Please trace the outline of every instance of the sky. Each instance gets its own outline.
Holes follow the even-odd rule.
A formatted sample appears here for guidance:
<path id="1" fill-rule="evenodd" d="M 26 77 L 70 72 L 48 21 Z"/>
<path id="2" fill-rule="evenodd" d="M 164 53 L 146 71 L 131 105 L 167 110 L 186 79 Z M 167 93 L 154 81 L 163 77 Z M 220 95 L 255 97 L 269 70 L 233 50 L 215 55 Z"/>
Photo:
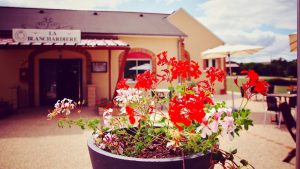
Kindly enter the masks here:
<path id="1" fill-rule="evenodd" d="M 145 12 L 164 13 L 171 13 L 180 8 L 184 9 L 206 27 L 228 44 L 260 45 L 265 48 L 256 54 L 249 56 L 232 57 L 232 60 L 239 62 L 270 62 L 271 59 L 283 58 L 289 61 L 296 59 L 296 53 L 289 52 L 289 42 L 288 35 L 297 32 L 297 0 L 49 0 L 45 1 L 37 0 L 0 0 L 0 6 L 34 7 L 43 8 L 75 9 L 96 10 L 123 11 Z"/>

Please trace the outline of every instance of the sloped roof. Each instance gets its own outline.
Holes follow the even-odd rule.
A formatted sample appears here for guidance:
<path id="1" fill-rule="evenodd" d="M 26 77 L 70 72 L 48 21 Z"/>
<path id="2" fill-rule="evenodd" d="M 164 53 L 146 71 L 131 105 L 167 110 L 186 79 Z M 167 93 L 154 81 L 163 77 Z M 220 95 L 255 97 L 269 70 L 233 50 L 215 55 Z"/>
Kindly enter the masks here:
<path id="1" fill-rule="evenodd" d="M 166 19 L 169 14 L 150 13 L 128 12 L 106 11 L 71 10 L 53 9 L 25 8 L 11 7 L 0 7 L 0 31 L 10 31 L 14 28 L 49 29 L 79 29 L 83 33 L 92 33 L 118 35 L 147 35 L 170 36 L 187 36 Z"/>

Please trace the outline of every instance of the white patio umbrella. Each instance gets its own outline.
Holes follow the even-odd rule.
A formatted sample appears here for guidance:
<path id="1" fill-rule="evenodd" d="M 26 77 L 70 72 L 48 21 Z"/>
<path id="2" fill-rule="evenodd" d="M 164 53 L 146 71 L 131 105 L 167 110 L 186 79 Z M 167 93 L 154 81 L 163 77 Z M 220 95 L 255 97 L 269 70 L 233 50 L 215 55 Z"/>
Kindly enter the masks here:
<path id="1" fill-rule="evenodd" d="M 290 51 L 292 52 L 296 52 L 297 50 L 297 33 L 296 32 L 294 33 L 289 35 L 290 47 Z"/>
<path id="2" fill-rule="evenodd" d="M 229 63 L 231 64 L 227 63 L 226 66 L 226 67 L 237 68 L 235 67 L 240 67 L 238 64 L 234 63 Z"/>
<path id="3" fill-rule="evenodd" d="M 230 57 L 235 56 L 250 55 L 255 53 L 263 49 L 263 47 L 259 46 L 241 45 L 233 45 L 225 44 L 211 49 L 205 50 L 207 51 L 202 52 L 202 59 L 206 59 L 223 58 L 228 57 L 229 65 L 231 65 L 231 62 Z M 233 90 L 232 92 L 232 106 L 234 110 L 234 103 Z M 230 76 L 232 75 L 232 70 L 230 66 L 229 68 Z"/>
<path id="4" fill-rule="evenodd" d="M 132 67 L 128 70 L 150 70 L 151 69 L 151 65 L 148 63 L 145 64 L 137 66 Z"/>

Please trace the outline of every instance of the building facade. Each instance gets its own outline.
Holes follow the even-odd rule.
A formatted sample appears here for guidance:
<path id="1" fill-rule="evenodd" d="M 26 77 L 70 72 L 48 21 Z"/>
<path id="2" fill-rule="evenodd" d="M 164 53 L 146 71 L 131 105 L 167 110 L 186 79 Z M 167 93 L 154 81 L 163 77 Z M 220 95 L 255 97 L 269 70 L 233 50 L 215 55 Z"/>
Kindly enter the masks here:
<path id="1" fill-rule="evenodd" d="M 147 69 L 158 72 L 160 68 L 156 66 L 156 54 L 168 50 L 168 55 L 180 59 L 188 58 L 199 62 L 203 69 L 209 66 L 214 66 L 224 69 L 226 64 L 223 59 L 209 60 L 201 60 L 201 52 L 225 43 L 217 37 L 183 9 L 178 10 L 170 14 L 127 12 L 97 11 L 65 10 L 4 7 L 0 7 L 0 74 L 1 78 L 0 89 L 0 99 L 13 103 L 17 107 L 52 105 L 56 100 L 68 97 L 77 100 L 87 100 L 90 105 L 94 105 L 96 100 L 101 98 L 112 99 L 115 93 L 115 88 L 118 80 L 124 77 L 129 79 L 129 84 L 133 85 L 135 75 Z M 216 93 L 222 93 L 226 92 L 225 82 L 216 85 Z M 166 84 L 161 84 L 160 88 L 167 88 Z"/>

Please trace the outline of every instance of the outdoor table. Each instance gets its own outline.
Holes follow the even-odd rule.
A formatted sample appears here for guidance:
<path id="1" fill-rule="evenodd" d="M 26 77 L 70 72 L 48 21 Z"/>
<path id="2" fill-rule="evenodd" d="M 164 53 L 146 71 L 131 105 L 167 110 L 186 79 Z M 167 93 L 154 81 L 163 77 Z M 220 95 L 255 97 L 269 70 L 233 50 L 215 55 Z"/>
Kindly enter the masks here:
<path id="1" fill-rule="evenodd" d="M 166 89 L 154 89 L 156 90 L 152 90 L 152 92 L 157 94 L 158 97 L 163 98 L 168 98 L 170 95 L 170 90 Z"/>
<path id="2" fill-rule="evenodd" d="M 296 97 L 297 97 L 297 94 L 282 93 L 270 93 L 272 94 L 267 94 L 267 96 L 278 97 L 279 97 L 281 101 L 281 98 L 284 98 L 285 102 L 287 102 L 287 98 Z"/>

